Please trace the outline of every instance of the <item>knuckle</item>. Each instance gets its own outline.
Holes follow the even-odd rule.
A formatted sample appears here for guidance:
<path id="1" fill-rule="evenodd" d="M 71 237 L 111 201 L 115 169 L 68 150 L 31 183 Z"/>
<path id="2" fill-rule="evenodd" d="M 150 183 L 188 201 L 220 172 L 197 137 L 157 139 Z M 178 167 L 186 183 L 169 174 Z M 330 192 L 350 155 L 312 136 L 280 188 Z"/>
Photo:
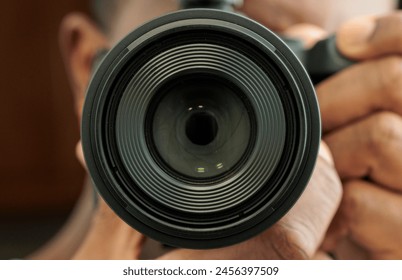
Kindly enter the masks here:
<path id="1" fill-rule="evenodd" d="M 308 249 L 311 245 L 309 238 L 303 238 L 300 233 L 296 229 L 287 227 L 283 225 L 277 224 L 275 229 L 276 235 L 271 244 L 272 250 L 278 255 L 280 259 L 292 259 L 296 260 L 305 259 L 309 259 L 311 254 L 309 254 Z"/>
<path id="2" fill-rule="evenodd" d="M 394 143 L 400 142 L 402 139 L 402 123 L 401 118 L 397 114 L 390 112 L 383 112 L 377 114 L 371 118 L 371 120 L 369 123 L 368 144 L 370 149 L 375 153 L 382 153 L 387 150 L 392 149 Z"/>

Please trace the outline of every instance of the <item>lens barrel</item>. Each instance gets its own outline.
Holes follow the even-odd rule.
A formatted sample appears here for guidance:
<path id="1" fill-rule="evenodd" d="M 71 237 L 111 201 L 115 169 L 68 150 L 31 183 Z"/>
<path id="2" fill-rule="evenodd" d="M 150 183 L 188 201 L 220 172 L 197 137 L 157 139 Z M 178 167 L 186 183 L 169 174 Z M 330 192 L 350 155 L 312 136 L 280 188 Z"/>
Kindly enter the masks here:
<path id="1" fill-rule="evenodd" d="M 126 222 L 146 235 L 163 243 L 176 247 L 203 249 L 221 247 L 241 242 L 260 233 L 280 219 L 295 203 L 305 188 L 313 171 L 320 140 L 320 116 L 314 89 L 305 70 L 295 56 L 279 38 L 260 24 L 237 14 L 207 9 L 193 9 L 176 12 L 156 19 L 134 30 L 108 53 L 98 68 L 89 86 L 84 108 L 82 126 L 82 142 L 88 169 L 98 191 L 112 209 Z"/>

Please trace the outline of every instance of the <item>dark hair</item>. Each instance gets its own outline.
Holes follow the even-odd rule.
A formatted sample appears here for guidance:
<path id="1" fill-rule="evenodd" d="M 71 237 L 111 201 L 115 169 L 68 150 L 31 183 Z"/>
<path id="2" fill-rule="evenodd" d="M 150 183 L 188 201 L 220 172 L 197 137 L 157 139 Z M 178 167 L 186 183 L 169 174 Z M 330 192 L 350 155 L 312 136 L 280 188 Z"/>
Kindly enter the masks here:
<path id="1" fill-rule="evenodd" d="M 129 0 L 91 0 L 91 8 L 93 17 L 96 22 L 103 31 L 108 32 L 110 28 L 110 25 L 111 21 L 114 17 L 122 3 Z"/>

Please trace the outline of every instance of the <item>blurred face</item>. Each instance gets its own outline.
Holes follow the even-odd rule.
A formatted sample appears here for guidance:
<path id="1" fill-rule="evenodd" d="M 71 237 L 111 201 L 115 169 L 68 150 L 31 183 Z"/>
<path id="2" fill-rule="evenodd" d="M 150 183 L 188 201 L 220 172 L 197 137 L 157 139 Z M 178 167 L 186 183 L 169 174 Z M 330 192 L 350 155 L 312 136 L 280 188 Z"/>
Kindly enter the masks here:
<path id="1" fill-rule="evenodd" d="M 109 49 L 136 27 L 154 18 L 178 9 L 177 0 L 128 0 L 122 2 L 110 26 L 110 31 L 106 34 L 99 29 L 90 19 L 80 14 L 72 14 L 66 17 L 62 24 L 60 32 L 60 44 L 67 71 L 74 94 L 77 115 L 81 122 L 81 113 L 87 87 L 90 79 L 92 68 L 92 63 L 98 52 L 103 49 Z M 341 21 L 357 15 L 384 12 L 394 9 L 395 0 L 301 0 L 297 1 L 291 0 L 245 0 L 241 11 L 251 18 L 255 19 L 273 30 L 282 31 L 298 23 L 310 23 L 332 31 Z M 80 142 L 77 146 L 77 156 L 84 165 Z"/>
<path id="2" fill-rule="evenodd" d="M 330 31 L 334 31 L 342 22 L 356 16 L 368 14 L 378 14 L 387 12 L 395 8 L 395 0 L 299 0 L 243 0 L 244 4 L 240 11 L 244 13 L 248 16 L 262 23 L 272 30 L 281 32 L 293 25 L 300 23 L 307 23 L 315 25 Z M 128 0 L 120 7 L 119 14 L 111 25 L 112 27 L 108 39 L 112 44 L 116 43 L 136 27 L 151 19 L 176 10 L 178 9 L 178 0 Z"/>

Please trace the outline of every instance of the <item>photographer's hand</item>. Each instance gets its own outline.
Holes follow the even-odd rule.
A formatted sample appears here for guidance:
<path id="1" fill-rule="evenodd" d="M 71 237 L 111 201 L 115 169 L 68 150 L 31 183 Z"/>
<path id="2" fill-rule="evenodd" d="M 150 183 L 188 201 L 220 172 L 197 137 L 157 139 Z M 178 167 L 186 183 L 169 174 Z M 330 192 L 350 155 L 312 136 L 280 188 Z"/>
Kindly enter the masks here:
<path id="1" fill-rule="evenodd" d="M 99 199 L 99 203 L 92 219 L 89 231 L 86 236 L 81 245 L 73 257 L 73 259 L 86 259 L 107 260 L 138 259 L 141 253 L 145 237 L 140 233 L 128 225 L 115 214 L 103 200 L 100 196 Z"/>
<path id="2" fill-rule="evenodd" d="M 332 164 L 332 159 L 328 149 L 324 143 L 322 143 L 320 153 L 314 173 L 307 188 L 300 199 L 287 215 L 265 232 L 254 238 L 233 246 L 219 249 L 207 250 L 189 250 L 181 249 L 175 250 L 163 256 L 162 259 L 309 259 L 315 256 L 330 222 L 331 221 L 338 206 L 341 196 L 341 184 Z"/>
<path id="3" fill-rule="evenodd" d="M 328 144 L 334 157 L 335 165 L 342 180 L 346 182 L 344 186 L 344 195 L 340 210 L 329 233 L 323 248 L 336 251 L 337 242 L 344 236 L 361 246 L 371 258 L 402 258 L 402 157 L 402 66 L 402 13 L 395 13 L 388 16 L 378 18 L 370 17 L 355 20 L 344 25 L 337 34 L 338 49 L 349 58 L 363 61 L 335 75 L 318 85 L 317 92 L 321 108 L 324 134 L 324 139 Z"/>
<path id="4" fill-rule="evenodd" d="M 102 259 L 106 260 L 119 259 L 139 259 L 141 254 L 143 245 L 146 237 L 128 225 L 116 215 L 100 196 L 98 194 L 98 203 L 91 218 L 90 223 L 89 230 L 77 251 L 75 253 L 72 258 L 75 259 Z M 86 166 L 80 142 L 76 146 L 76 154 L 77 158 L 86 170 Z M 86 203 L 93 205 L 95 201 L 91 195 L 91 201 L 86 201 Z M 94 190 L 92 189 L 92 195 Z"/>

